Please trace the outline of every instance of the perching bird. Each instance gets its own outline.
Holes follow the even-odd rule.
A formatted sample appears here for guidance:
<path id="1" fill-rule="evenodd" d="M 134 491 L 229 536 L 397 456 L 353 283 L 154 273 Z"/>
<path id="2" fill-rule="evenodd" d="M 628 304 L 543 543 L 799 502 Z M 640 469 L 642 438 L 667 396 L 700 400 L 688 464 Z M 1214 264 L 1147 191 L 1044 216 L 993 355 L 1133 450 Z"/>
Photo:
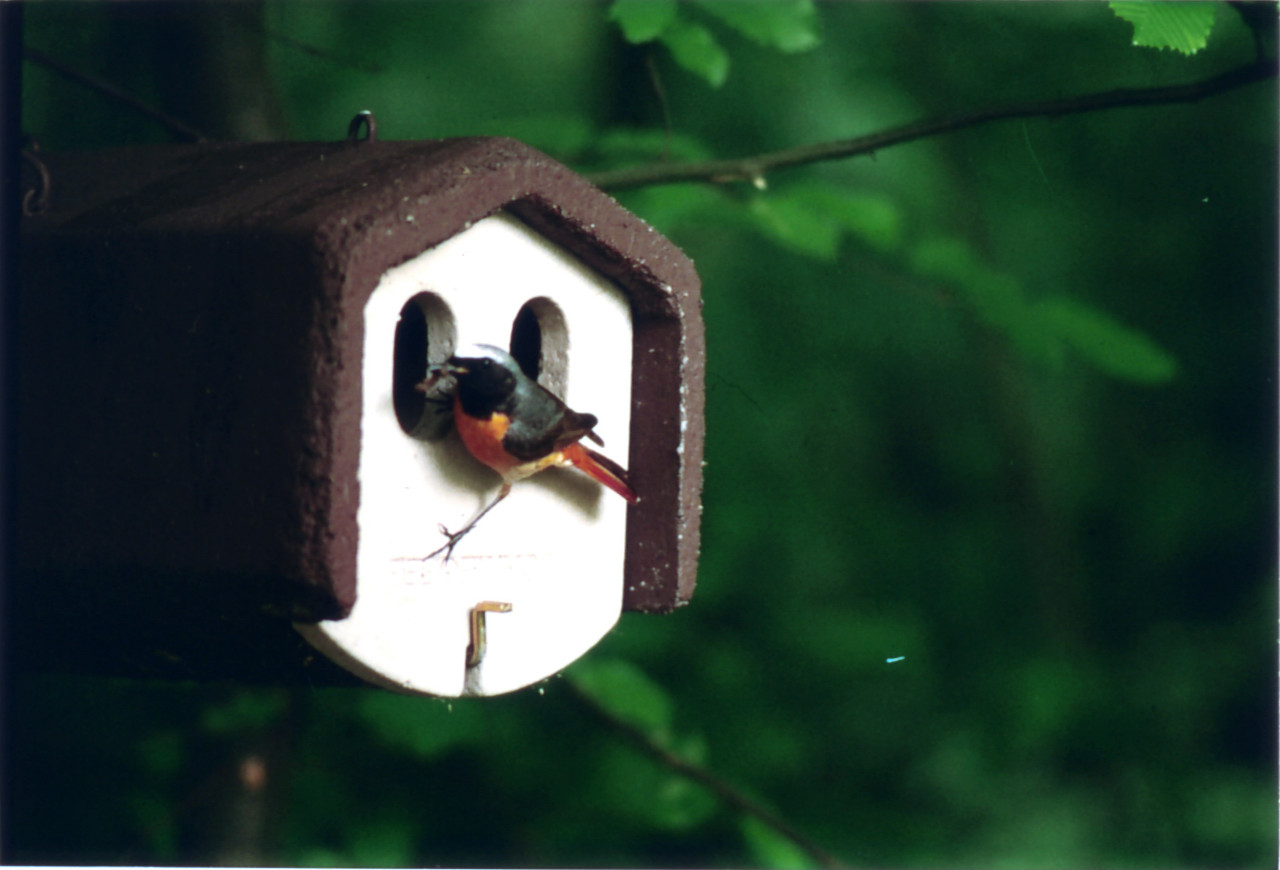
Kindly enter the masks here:
<path id="1" fill-rule="evenodd" d="M 626 471 L 613 461 L 578 442 L 585 436 L 602 447 L 603 441 L 593 430 L 598 421 L 594 415 L 572 411 L 565 403 L 524 373 L 509 353 L 495 346 L 479 344 L 462 347 L 442 365 L 429 367 L 426 379 L 416 387 L 425 393 L 433 389 L 442 376 L 453 380 L 453 423 L 472 456 L 498 473 L 503 481 L 500 493 L 463 528 L 455 533 L 441 527 L 449 541 L 426 558 L 445 552 L 447 561 L 457 543 L 494 507 L 510 493 L 513 483 L 552 466 L 574 466 L 634 504 L 639 498 L 629 484 Z"/>

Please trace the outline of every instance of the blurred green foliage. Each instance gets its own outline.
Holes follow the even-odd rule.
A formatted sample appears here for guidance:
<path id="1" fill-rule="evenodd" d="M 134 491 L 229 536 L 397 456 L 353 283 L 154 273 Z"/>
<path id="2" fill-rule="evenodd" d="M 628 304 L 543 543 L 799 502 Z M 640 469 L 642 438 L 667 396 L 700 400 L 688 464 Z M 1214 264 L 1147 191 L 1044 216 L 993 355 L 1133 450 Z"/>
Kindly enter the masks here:
<path id="1" fill-rule="evenodd" d="M 807 51 L 818 44 L 816 9 L 811 0 L 774 0 L 764 3 L 744 3 L 733 0 L 695 0 L 682 4 L 672 0 L 614 0 L 607 16 L 617 23 L 627 41 L 636 44 L 656 42 L 665 46 L 678 64 L 718 89 L 728 77 L 731 56 L 711 28 L 691 18 L 690 13 L 702 12 L 756 43 L 785 52 Z"/>
<path id="2" fill-rule="evenodd" d="M 795 843 L 652 759 L 598 715 L 602 709 L 688 762 L 704 765 L 853 866 L 1270 866 L 1274 859 L 1276 92 L 1272 81 L 1190 104 L 997 123 L 767 177 L 765 185 L 660 185 L 618 194 L 694 257 L 702 277 L 709 345 L 705 511 L 699 589 L 689 607 L 667 618 L 631 616 L 562 679 L 496 700 L 429 701 L 366 690 L 156 684 L 63 677 L 25 678 L 14 690 L 10 787 L 16 861 L 73 863 L 236 862 L 312 865 L 714 865 L 813 866 Z M 374 110 L 382 138 L 513 135 L 586 172 L 650 161 L 732 157 L 872 132 L 919 118 L 1083 92 L 1203 79 L 1251 60 L 1254 36 L 1230 9 L 1218 8 L 1207 46 L 1192 56 L 1134 48 L 1129 25 L 1102 4 L 815 4 L 450 2 L 416 3 L 280 2 L 261 4 L 33 4 L 26 9 L 26 42 L 219 136 L 338 139 L 356 110 Z M 24 126 L 47 150 L 166 140 L 163 129 L 34 64 L 26 65 Z"/>

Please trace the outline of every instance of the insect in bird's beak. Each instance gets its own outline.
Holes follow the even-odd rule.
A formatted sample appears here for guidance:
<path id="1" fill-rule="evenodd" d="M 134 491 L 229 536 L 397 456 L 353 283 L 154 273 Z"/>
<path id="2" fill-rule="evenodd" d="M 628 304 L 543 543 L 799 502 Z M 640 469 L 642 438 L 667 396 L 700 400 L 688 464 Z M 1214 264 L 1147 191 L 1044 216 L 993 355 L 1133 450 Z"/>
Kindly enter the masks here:
<path id="1" fill-rule="evenodd" d="M 453 378 L 460 374 L 467 374 L 466 367 L 454 365 L 446 362 L 441 364 L 435 364 L 428 366 L 425 379 L 414 386 L 414 390 L 427 394 L 435 392 L 441 380 Z"/>

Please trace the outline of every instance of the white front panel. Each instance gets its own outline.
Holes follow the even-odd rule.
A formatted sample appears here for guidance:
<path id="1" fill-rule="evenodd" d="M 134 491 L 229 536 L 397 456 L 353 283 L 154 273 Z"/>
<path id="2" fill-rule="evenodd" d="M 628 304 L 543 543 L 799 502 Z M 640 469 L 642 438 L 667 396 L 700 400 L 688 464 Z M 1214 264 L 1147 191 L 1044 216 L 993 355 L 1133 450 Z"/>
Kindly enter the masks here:
<path id="1" fill-rule="evenodd" d="M 423 558 L 445 542 L 437 526 L 458 529 L 497 493 L 500 477 L 471 458 L 455 434 L 431 444 L 408 437 L 397 423 L 391 396 L 394 337 L 401 308 L 424 290 L 440 296 L 452 310 L 459 345 L 475 342 L 508 347 L 515 314 L 530 298 L 550 297 L 564 313 L 568 338 L 568 387 L 563 399 L 576 410 L 597 414 L 604 453 L 625 466 L 628 453 L 632 331 L 627 300 L 616 287 L 512 217 L 498 214 L 385 274 L 366 306 L 356 607 L 347 619 L 297 626 L 312 644 L 363 678 L 397 690 L 447 696 L 506 693 L 553 675 L 587 651 L 616 623 L 622 605 L 626 501 L 573 469 L 552 469 L 515 485 L 511 495 L 458 544 L 450 561 Z M 466 668 L 470 609 L 483 600 L 511 603 L 511 612 L 487 614 L 487 650 L 480 666 Z"/>

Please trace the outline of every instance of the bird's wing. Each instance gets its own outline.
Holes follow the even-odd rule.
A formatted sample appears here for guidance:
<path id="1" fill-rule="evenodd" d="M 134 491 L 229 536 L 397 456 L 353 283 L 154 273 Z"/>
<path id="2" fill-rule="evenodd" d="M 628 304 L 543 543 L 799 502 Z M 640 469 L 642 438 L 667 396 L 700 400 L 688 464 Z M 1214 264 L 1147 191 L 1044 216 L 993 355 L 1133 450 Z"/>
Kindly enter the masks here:
<path id="1" fill-rule="evenodd" d="M 587 437 L 597 444 L 603 445 L 603 441 L 593 430 L 599 421 L 594 415 L 576 412 L 569 408 L 557 397 L 535 382 L 526 379 L 516 390 L 507 407 L 500 408 L 512 421 L 503 439 L 503 445 L 510 454 L 523 461 L 536 460 Z"/>

